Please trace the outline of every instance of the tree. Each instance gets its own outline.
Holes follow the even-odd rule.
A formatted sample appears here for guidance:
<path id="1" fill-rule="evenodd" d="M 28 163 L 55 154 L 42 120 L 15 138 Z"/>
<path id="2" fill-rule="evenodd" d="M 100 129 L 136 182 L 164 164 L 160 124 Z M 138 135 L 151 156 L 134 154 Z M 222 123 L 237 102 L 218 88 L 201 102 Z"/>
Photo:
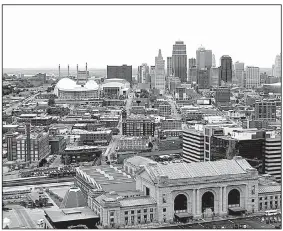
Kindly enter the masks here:
<path id="1" fill-rule="evenodd" d="M 48 101 L 48 106 L 54 106 L 55 104 L 55 99 L 54 98 L 50 98 Z"/>

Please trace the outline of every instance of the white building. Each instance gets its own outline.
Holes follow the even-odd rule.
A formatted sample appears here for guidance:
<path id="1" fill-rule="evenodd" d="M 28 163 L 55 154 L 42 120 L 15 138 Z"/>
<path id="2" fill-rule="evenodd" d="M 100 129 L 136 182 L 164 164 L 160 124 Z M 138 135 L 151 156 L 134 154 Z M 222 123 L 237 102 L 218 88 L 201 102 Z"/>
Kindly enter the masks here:
<path id="1" fill-rule="evenodd" d="M 148 83 L 150 81 L 149 70 L 149 66 L 145 63 L 142 64 L 142 65 L 138 67 L 138 83 Z"/>
<path id="2" fill-rule="evenodd" d="M 212 51 L 210 50 L 206 50 L 204 47 L 200 47 L 196 52 L 196 65 L 198 69 L 207 68 L 208 68 L 212 67 L 213 61 L 212 55 Z"/>
<path id="3" fill-rule="evenodd" d="M 165 91 L 165 62 L 163 58 L 161 53 L 161 49 L 159 49 L 159 52 L 157 57 L 155 57 L 155 83 L 154 87 L 157 89 L 159 89 L 161 94 L 163 94 Z"/>
<path id="4" fill-rule="evenodd" d="M 247 65 L 246 70 L 245 87 L 248 89 L 256 88 L 260 86 L 260 72 L 259 67 L 248 66 Z"/>
<path id="5" fill-rule="evenodd" d="M 245 86 L 245 76 L 244 63 L 238 61 L 234 64 L 234 68 L 235 78 L 237 82 L 237 85 L 243 87 Z"/>

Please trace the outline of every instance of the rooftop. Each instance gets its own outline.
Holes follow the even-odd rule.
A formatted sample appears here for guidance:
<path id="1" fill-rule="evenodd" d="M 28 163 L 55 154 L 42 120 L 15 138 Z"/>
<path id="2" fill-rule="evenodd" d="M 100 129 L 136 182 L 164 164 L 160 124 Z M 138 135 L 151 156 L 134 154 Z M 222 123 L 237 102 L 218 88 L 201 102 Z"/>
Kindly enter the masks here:
<path id="1" fill-rule="evenodd" d="M 234 158 L 233 160 L 224 160 L 209 162 L 184 163 L 170 163 L 166 165 L 160 164 L 158 163 L 154 165 L 147 165 L 146 168 L 155 178 L 159 178 L 161 176 L 166 176 L 170 179 L 182 179 L 200 177 L 205 177 L 225 175 L 234 175 L 247 173 L 247 169 L 253 169 L 246 160 L 239 157 Z"/>
<path id="2" fill-rule="evenodd" d="M 135 157 L 131 157 L 125 160 L 124 163 L 129 163 L 135 166 L 147 165 L 149 163 L 156 163 L 156 162 L 148 158 L 140 156 L 133 156 Z"/>
<path id="3" fill-rule="evenodd" d="M 95 187 L 93 188 L 102 189 L 107 192 L 114 191 L 120 191 L 135 190 L 135 180 L 129 175 L 120 168 L 110 165 L 102 165 L 100 166 L 96 166 L 80 167 L 77 169 L 77 173 L 85 178 L 88 183 L 93 185 Z"/>
<path id="4" fill-rule="evenodd" d="M 261 193 L 267 193 L 276 192 L 280 192 L 281 195 L 281 185 L 265 185 L 263 186 L 259 185 L 258 192 Z"/>
<path id="5" fill-rule="evenodd" d="M 82 220 L 99 218 L 90 208 L 86 207 L 79 207 L 79 208 L 59 209 L 45 209 L 44 211 L 46 215 L 50 218 L 52 222 L 56 223 L 57 222 L 64 222 L 76 220 Z"/>

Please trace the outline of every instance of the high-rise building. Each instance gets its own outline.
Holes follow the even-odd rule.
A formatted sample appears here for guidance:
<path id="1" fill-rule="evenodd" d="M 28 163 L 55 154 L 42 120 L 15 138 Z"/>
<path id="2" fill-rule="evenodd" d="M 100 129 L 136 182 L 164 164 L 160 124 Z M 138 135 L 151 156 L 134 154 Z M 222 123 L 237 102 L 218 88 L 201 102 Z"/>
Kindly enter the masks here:
<path id="1" fill-rule="evenodd" d="M 212 52 L 211 50 L 207 50 L 203 47 L 200 47 L 196 52 L 196 65 L 198 69 L 207 68 L 211 68 L 212 66 Z"/>
<path id="2" fill-rule="evenodd" d="M 174 45 L 173 44 L 172 59 L 173 74 L 175 77 L 179 77 L 181 80 L 181 82 L 187 82 L 187 61 L 186 46 L 183 41 L 176 41 Z"/>
<path id="3" fill-rule="evenodd" d="M 155 57 L 155 88 L 161 91 L 160 92 L 162 95 L 165 91 L 165 83 L 166 85 L 165 78 L 165 62 L 163 58 L 161 53 L 161 49 L 159 49 L 159 52 L 157 57 Z"/>
<path id="4" fill-rule="evenodd" d="M 214 53 L 212 56 L 212 67 L 216 67 L 216 61 Z"/>
<path id="5" fill-rule="evenodd" d="M 167 57 L 167 74 L 166 72 L 167 76 L 172 76 L 173 75 L 172 62 L 172 57 Z"/>
<path id="6" fill-rule="evenodd" d="M 107 64 L 107 79 L 118 78 L 127 80 L 130 83 L 132 83 L 132 66 L 128 66 L 124 64 L 125 65 L 119 66 L 108 66 Z"/>
<path id="7" fill-rule="evenodd" d="M 155 88 L 155 66 L 150 66 L 150 73 L 149 71 L 150 77 L 150 87 L 151 89 Z"/>
<path id="8" fill-rule="evenodd" d="M 255 120 L 261 120 L 276 121 L 276 102 L 267 100 L 262 100 L 264 101 L 256 102 L 255 105 Z"/>
<path id="9" fill-rule="evenodd" d="M 197 82 L 197 67 L 195 66 L 191 66 L 193 67 L 189 68 L 188 81 L 190 83 Z"/>
<path id="10" fill-rule="evenodd" d="M 232 83 L 232 58 L 230 56 L 226 55 L 225 55 L 221 57 L 221 65 L 219 69 L 219 80 L 221 84 L 222 80 L 224 83 Z"/>
<path id="11" fill-rule="evenodd" d="M 196 66 L 196 59 L 194 58 L 190 58 L 188 61 L 189 65 L 188 69 L 189 67 L 189 69 L 195 66 Z"/>
<path id="12" fill-rule="evenodd" d="M 276 136 L 274 137 L 266 138 L 264 144 L 264 149 L 263 153 L 264 157 L 264 165 L 263 163 L 264 169 L 264 173 L 267 174 L 271 175 L 275 177 L 276 181 L 281 182 L 281 172 L 282 148 L 281 136 Z"/>
<path id="13" fill-rule="evenodd" d="M 213 68 L 210 68 L 210 85 L 214 87 L 219 86 L 219 68 L 215 67 L 211 67 Z"/>
<path id="14" fill-rule="evenodd" d="M 220 87 L 216 89 L 215 94 L 215 102 L 217 106 L 222 105 L 226 105 L 230 103 L 230 89 L 227 87 Z"/>
<path id="15" fill-rule="evenodd" d="M 281 58 L 281 54 L 279 55 L 277 55 L 275 59 L 274 70 L 274 76 L 277 77 L 281 78 L 281 72 L 282 68 L 281 64 L 282 60 Z"/>
<path id="16" fill-rule="evenodd" d="M 260 86 L 260 72 L 259 67 L 248 66 L 246 67 L 245 76 L 245 87 L 248 89 L 256 88 Z"/>
<path id="17" fill-rule="evenodd" d="M 150 82 L 149 67 L 146 63 L 144 63 L 140 66 L 138 66 L 138 83 L 148 83 Z"/>
<path id="18" fill-rule="evenodd" d="M 200 162 L 204 161 L 204 135 L 203 131 L 192 128 L 187 128 L 183 130 L 183 155 L 182 155 L 184 162 L 189 163 L 196 162 Z"/>
<path id="19" fill-rule="evenodd" d="M 244 63 L 238 61 L 234 64 L 235 78 L 237 82 L 237 85 L 241 87 L 245 87 L 245 76 Z"/>
<path id="20" fill-rule="evenodd" d="M 210 74 L 210 67 L 209 69 L 205 68 L 201 68 L 203 69 L 197 69 L 197 80 L 198 88 L 201 89 L 209 89 L 210 87 L 210 82 L 209 78 Z"/>

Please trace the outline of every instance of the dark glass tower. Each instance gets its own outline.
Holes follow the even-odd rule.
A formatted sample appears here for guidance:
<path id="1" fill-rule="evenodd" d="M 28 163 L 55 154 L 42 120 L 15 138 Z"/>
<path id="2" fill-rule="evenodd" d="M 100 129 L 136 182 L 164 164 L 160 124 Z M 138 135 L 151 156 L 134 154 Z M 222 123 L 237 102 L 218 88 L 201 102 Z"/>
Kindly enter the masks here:
<path id="1" fill-rule="evenodd" d="M 181 82 L 187 82 L 187 61 L 186 46 L 183 41 L 176 41 L 174 45 L 173 44 L 172 59 L 172 68 L 173 74 L 175 77 L 179 77 L 181 80 Z"/>
<path id="2" fill-rule="evenodd" d="M 226 55 L 225 55 L 221 57 L 221 66 L 219 68 L 219 78 L 220 82 L 223 81 L 226 83 L 232 83 L 232 58 L 230 56 Z"/>

